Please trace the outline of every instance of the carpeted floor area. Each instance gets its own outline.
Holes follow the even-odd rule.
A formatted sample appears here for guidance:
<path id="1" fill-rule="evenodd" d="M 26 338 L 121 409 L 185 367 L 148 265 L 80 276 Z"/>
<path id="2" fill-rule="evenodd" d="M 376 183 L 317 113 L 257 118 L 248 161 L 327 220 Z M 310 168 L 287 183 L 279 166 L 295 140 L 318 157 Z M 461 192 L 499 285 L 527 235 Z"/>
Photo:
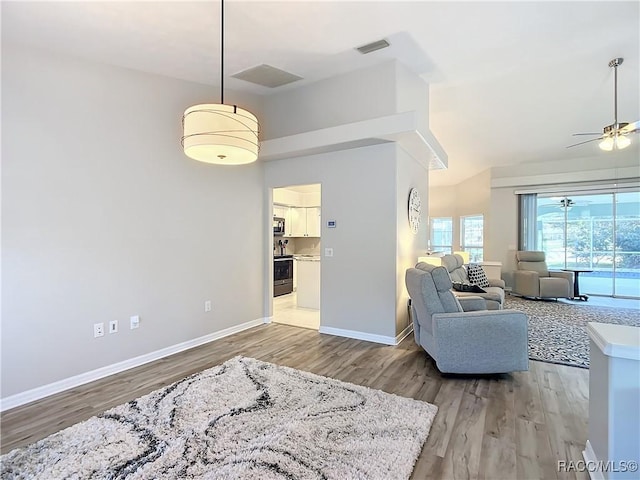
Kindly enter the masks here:
<path id="1" fill-rule="evenodd" d="M 525 312 L 529 318 L 529 357 L 534 360 L 567 365 L 585 368 L 589 368 L 589 339 L 586 328 L 588 322 L 595 322 L 627 325 L 640 327 L 640 310 L 593 306 L 587 303 L 571 304 L 546 300 L 532 300 L 506 295 L 504 308 L 515 309 Z"/>
<path id="2" fill-rule="evenodd" d="M 244 357 L 235 357 L 221 365 L 204 371 L 72 426 L 25 448 L 16 449 L 1 457 L 0 478 L 5 479 L 118 478 L 139 479 L 212 478 L 219 479 L 337 479 L 356 478 L 379 479 L 407 479 L 427 437 L 438 408 L 428 403 Z"/>

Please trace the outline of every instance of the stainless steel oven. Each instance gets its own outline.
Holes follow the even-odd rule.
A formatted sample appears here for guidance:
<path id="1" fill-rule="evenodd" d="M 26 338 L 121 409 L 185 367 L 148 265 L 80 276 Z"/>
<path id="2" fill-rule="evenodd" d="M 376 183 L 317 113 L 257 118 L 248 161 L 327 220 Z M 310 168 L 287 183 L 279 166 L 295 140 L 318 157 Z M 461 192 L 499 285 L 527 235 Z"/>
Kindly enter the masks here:
<path id="1" fill-rule="evenodd" d="M 274 256 L 274 297 L 290 293 L 293 291 L 293 255 L 280 255 L 278 256 Z"/>

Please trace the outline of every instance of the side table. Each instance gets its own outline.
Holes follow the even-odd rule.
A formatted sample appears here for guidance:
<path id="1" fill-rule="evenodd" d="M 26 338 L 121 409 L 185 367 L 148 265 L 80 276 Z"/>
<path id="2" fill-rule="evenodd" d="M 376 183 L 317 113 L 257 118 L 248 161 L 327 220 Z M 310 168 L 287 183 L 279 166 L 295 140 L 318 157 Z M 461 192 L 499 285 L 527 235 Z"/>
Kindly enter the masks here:
<path id="1" fill-rule="evenodd" d="M 562 269 L 562 271 L 573 272 L 574 274 L 574 287 L 573 298 L 581 300 L 586 301 L 588 300 L 588 296 L 583 294 L 582 296 L 579 291 L 579 273 L 590 273 L 594 270 L 582 269 Z"/>

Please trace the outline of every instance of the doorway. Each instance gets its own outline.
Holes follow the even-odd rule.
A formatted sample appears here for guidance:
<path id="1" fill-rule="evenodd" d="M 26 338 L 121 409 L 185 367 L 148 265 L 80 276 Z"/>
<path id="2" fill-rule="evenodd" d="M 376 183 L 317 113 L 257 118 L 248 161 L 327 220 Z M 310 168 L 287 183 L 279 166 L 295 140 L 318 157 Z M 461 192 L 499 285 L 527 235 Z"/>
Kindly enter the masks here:
<path id="1" fill-rule="evenodd" d="M 272 213 L 274 224 L 273 249 L 274 273 L 274 295 L 272 302 L 272 322 L 318 330 L 320 326 L 321 274 L 321 184 L 309 184 L 273 188 L 273 198 Z M 276 285 L 281 279 L 285 265 L 291 265 L 291 290 Z"/>

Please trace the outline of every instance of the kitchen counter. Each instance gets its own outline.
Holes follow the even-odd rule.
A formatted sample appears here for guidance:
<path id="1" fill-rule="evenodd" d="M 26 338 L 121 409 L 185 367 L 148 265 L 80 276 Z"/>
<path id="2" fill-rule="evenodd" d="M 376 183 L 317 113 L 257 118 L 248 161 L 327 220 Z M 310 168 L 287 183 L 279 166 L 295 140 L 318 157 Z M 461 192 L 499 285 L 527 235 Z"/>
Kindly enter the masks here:
<path id="1" fill-rule="evenodd" d="M 301 261 L 306 261 L 319 262 L 320 260 L 320 255 L 299 254 L 296 254 L 292 257 L 296 260 Z"/>

